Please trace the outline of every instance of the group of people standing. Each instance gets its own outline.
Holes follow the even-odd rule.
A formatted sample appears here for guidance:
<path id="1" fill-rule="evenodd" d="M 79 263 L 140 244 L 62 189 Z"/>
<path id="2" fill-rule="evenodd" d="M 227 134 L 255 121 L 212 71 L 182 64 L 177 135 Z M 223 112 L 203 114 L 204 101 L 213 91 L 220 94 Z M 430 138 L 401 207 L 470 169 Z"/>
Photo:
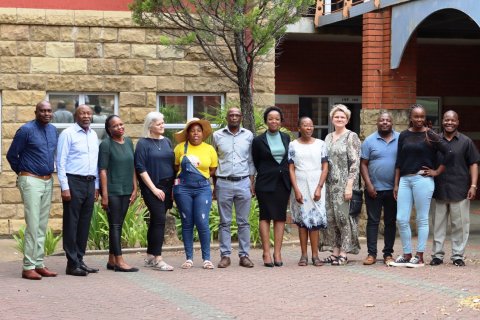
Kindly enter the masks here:
<path id="1" fill-rule="evenodd" d="M 442 264 L 445 253 L 444 246 L 448 217 L 451 221 L 452 251 L 451 261 L 457 266 L 465 266 L 465 249 L 469 233 L 470 200 L 474 200 L 477 186 L 479 154 L 472 140 L 458 131 L 459 120 L 456 112 L 450 110 L 444 113 L 442 120 L 442 131 L 439 135 L 427 126 L 425 107 L 415 104 L 410 107 L 409 118 L 409 128 L 399 133 L 394 131 L 392 118 L 389 113 L 381 113 L 377 120 L 377 131 L 366 138 L 362 146 L 361 159 L 361 171 L 365 184 L 365 199 L 368 217 L 367 228 L 367 239 L 368 255 L 362 264 L 371 265 L 377 262 L 377 238 L 382 209 L 384 218 L 384 246 L 383 253 L 384 263 L 389 266 L 414 268 L 425 266 L 424 257 L 429 233 L 429 216 L 432 216 L 433 230 L 432 266 Z M 410 224 L 413 206 L 415 209 L 415 218 L 418 238 L 415 254 L 412 248 L 412 234 Z M 393 259 L 393 251 L 397 223 L 404 253 Z"/>
<path id="2" fill-rule="evenodd" d="M 349 204 L 354 191 L 360 189 L 360 172 L 365 183 L 365 197 L 368 217 L 367 232 L 368 257 L 363 262 L 367 265 L 376 263 L 378 227 L 383 208 L 385 224 L 384 262 L 391 266 L 422 266 L 428 232 L 428 216 L 432 196 L 437 199 L 434 217 L 434 255 L 431 264 L 437 265 L 443 262 L 447 214 L 451 215 L 454 265 L 464 265 L 464 251 L 468 236 L 469 201 L 475 197 L 479 156 L 471 140 L 457 131 L 458 115 L 452 111 L 445 113 L 443 120 L 444 134 L 438 135 L 426 127 L 425 108 L 415 104 L 410 111 L 410 127 L 399 134 L 393 130 L 392 116 L 382 112 L 377 121 L 378 131 L 369 136 L 362 145 L 356 133 L 346 129 L 352 113 L 345 105 L 334 105 L 330 113 L 334 131 L 323 141 L 313 137 L 314 127 L 312 119 L 303 116 L 298 123 L 299 138 L 290 142 L 290 136 L 280 130 L 284 117 L 281 108 L 269 107 L 264 111 L 265 132 L 256 137 L 248 130 L 241 127 L 242 113 L 237 107 L 227 110 L 227 126 L 214 132 L 211 145 L 204 141 L 212 135 L 212 127 L 207 120 L 192 118 L 186 123 L 185 128 L 175 134 L 176 146 L 165 135 L 165 121 L 161 112 L 150 112 L 145 119 L 142 136 L 134 147 L 132 140 L 126 136 L 124 123 L 118 115 L 111 115 L 105 121 L 106 137 L 99 146 L 97 134 L 91 129 L 92 109 L 86 105 L 77 106 L 74 116 L 75 123 L 57 136 L 56 128 L 52 125 L 52 108 L 47 100 L 37 104 L 35 111 L 36 119 L 24 125 L 17 131 L 7 155 L 9 163 L 18 176 L 18 184 L 24 203 L 26 230 L 22 278 L 35 280 L 58 275 L 44 266 L 44 242 L 52 195 L 54 162 L 57 170 L 63 205 L 63 245 L 67 259 L 66 275 L 85 276 L 100 270 L 86 265 L 84 259 L 94 202 L 101 196 L 101 205 L 107 212 L 109 223 L 109 257 L 105 268 L 120 272 L 135 272 L 139 269 L 131 266 L 123 259 L 121 245 L 122 226 L 129 206 L 137 198 L 137 184 L 149 212 L 148 245 L 145 266 L 162 271 L 175 270 L 162 257 L 166 214 L 175 201 L 180 216 L 186 259 L 180 268 L 187 269 L 193 267 L 193 248 L 194 226 L 198 232 L 204 269 L 211 269 L 209 217 L 212 201 L 217 200 L 220 217 L 219 236 L 221 257 L 218 268 L 227 268 L 231 263 L 231 226 L 234 208 L 238 227 L 239 265 L 248 268 L 255 266 L 249 257 L 250 243 L 249 217 L 252 197 L 258 197 L 260 226 L 264 267 L 281 267 L 283 263 L 281 252 L 288 204 L 294 222 L 299 228 L 301 254 L 298 266 L 305 266 L 309 263 L 307 245 L 309 238 L 311 245 L 311 261 L 314 266 L 348 264 L 348 253 L 357 254 L 360 249 L 356 219 L 349 214 Z M 417 252 L 412 255 L 410 216 L 415 204 L 418 235 Z M 397 221 L 403 247 L 403 255 L 392 259 Z M 319 248 L 331 250 L 331 254 L 322 260 L 318 257 Z M 273 259 L 270 246 L 270 229 L 273 220 Z"/>

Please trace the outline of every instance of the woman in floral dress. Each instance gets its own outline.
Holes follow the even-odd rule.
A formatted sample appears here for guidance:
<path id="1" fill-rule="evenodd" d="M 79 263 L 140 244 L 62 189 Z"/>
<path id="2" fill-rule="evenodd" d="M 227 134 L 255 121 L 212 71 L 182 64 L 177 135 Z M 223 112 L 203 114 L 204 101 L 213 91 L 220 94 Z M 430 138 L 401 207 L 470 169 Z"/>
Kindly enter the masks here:
<path id="1" fill-rule="evenodd" d="M 356 222 L 349 214 L 349 205 L 354 189 L 358 188 L 359 182 L 360 149 L 361 143 L 356 133 L 345 128 L 349 121 L 351 114 L 350 110 L 344 105 L 339 104 L 333 106 L 330 115 L 335 131 L 327 135 L 325 140 L 327 147 L 329 166 L 327 181 L 326 199 L 327 213 L 327 221 L 328 227 L 321 246 L 330 246 L 332 250 L 332 254 L 323 261 L 330 264 L 334 265 L 346 265 L 348 261 L 347 253 L 358 254 L 360 247 L 358 239 L 358 230 Z"/>
<path id="2" fill-rule="evenodd" d="M 328 171 L 328 166 L 327 151 L 325 142 L 312 136 L 314 128 L 312 119 L 303 116 L 299 121 L 299 127 L 300 137 L 289 144 L 289 151 L 288 153 L 290 177 L 292 186 L 292 190 L 290 198 L 290 209 L 293 221 L 298 226 L 301 250 L 301 257 L 298 263 L 299 267 L 308 265 L 307 244 L 308 238 L 310 238 L 313 265 L 320 266 L 324 263 L 319 259 L 318 254 L 319 229 L 323 229 L 327 227 L 327 223 L 325 203 L 325 190 L 324 186 Z"/>

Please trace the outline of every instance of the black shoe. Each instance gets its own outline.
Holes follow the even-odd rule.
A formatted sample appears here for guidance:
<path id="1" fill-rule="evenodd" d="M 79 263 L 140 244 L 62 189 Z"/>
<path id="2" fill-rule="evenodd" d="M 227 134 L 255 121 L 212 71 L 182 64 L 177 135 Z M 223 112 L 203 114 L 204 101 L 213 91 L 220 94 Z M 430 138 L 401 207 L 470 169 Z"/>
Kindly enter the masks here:
<path id="1" fill-rule="evenodd" d="M 274 263 L 271 262 L 269 263 L 264 262 L 264 266 L 266 267 L 273 268 L 274 267 Z"/>
<path id="2" fill-rule="evenodd" d="M 453 261 L 453 264 L 456 266 L 462 267 L 466 265 L 465 264 L 464 260 L 460 259 L 457 259 Z"/>
<path id="3" fill-rule="evenodd" d="M 283 266 L 283 262 L 282 261 L 278 261 L 274 260 L 274 266 L 278 267 L 282 267 Z"/>
<path id="4" fill-rule="evenodd" d="M 436 258 L 436 257 L 432 259 L 430 263 L 431 266 L 437 266 L 443 264 L 443 260 L 439 258 Z"/>
<path id="5" fill-rule="evenodd" d="M 114 267 L 114 271 L 117 272 L 138 272 L 139 270 L 138 268 L 134 267 L 133 267 L 126 269 L 116 265 Z"/>
<path id="6" fill-rule="evenodd" d="M 79 267 L 75 268 L 69 267 L 67 266 L 66 270 L 66 274 L 68 275 L 77 276 L 87 276 L 88 274 L 89 273 Z"/>
<path id="7" fill-rule="evenodd" d="M 114 270 L 115 269 L 115 265 L 113 264 L 107 263 L 106 265 L 106 269 L 109 270 Z"/>
<path id="8" fill-rule="evenodd" d="M 99 272 L 99 269 L 95 268 L 91 268 L 86 265 L 87 264 L 83 263 L 80 265 L 80 269 L 81 269 L 87 272 L 88 273 L 95 273 Z"/>

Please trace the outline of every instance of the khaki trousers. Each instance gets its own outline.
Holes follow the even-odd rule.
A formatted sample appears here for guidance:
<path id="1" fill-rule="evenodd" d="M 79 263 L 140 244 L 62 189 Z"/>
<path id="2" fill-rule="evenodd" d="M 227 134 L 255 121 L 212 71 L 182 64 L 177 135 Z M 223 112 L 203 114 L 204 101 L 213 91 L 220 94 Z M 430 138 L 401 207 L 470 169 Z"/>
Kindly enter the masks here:
<path id="1" fill-rule="evenodd" d="M 28 176 L 18 176 L 18 185 L 24 204 L 24 213 L 26 225 L 24 244 L 24 249 L 23 270 L 29 270 L 37 268 L 43 268 L 45 236 L 49 217 L 51 204 L 53 183 L 53 177 L 48 180 L 44 180 Z"/>
<path id="2" fill-rule="evenodd" d="M 445 253 L 444 248 L 444 244 L 446 236 L 449 217 L 450 217 L 451 229 L 451 233 L 452 253 L 451 260 L 464 259 L 464 253 L 469 235 L 470 221 L 469 217 L 470 211 L 470 200 L 466 199 L 458 202 L 451 202 L 438 200 L 432 201 L 433 211 L 432 220 L 434 233 L 433 236 L 432 258 L 438 258 L 443 260 Z"/>

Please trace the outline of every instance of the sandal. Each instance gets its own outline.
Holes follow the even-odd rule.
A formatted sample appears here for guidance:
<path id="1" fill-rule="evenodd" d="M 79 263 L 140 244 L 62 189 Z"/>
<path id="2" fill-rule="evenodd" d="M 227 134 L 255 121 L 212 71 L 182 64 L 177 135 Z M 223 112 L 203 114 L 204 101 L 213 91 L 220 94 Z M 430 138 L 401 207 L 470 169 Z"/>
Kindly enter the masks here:
<path id="1" fill-rule="evenodd" d="M 337 261 L 339 257 L 334 255 L 330 255 L 329 257 L 323 259 L 323 263 L 330 264 L 332 264 Z"/>
<path id="2" fill-rule="evenodd" d="M 298 263 L 298 266 L 307 266 L 308 264 L 308 256 L 301 256 L 301 257 Z"/>
<path id="3" fill-rule="evenodd" d="M 345 256 L 339 255 L 341 256 L 338 256 L 337 260 L 333 262 L 332 261 L 332 265 L 339 266 L 347 265 L 348 261 L 348 258 Z"/>
<path id="4" fill-rule="evenodd" d="M 323 266 L 324 263 L 320 260 L 318 256 L 316 257 L 312 257 L 312 264 L 317 267 L 319 266 Z"/>
<path id="5" fill-rule="evenodd" d="M 208 260 L 205 260 L 203 263 L 203 269 L 207 269 L 209 270 L 214 269 L 214 266 L 212 262 Z"/>
<path id="6" fill-rule="evenodd" d="M 174 267 L 166 263 L 165 261 L 161 260 L 157 262 L 156 262 L 153 268 L 160 271 L 173 271 L 174 269 Z M 182 266 L 183 268 L 183 265 Z"/>
<path id="7" fill-rule="evenodd" d="M 181 266 L 182 269 L 189 269 L 193 267 L 193 261 L 189 259 L 187 259 Z"/>

